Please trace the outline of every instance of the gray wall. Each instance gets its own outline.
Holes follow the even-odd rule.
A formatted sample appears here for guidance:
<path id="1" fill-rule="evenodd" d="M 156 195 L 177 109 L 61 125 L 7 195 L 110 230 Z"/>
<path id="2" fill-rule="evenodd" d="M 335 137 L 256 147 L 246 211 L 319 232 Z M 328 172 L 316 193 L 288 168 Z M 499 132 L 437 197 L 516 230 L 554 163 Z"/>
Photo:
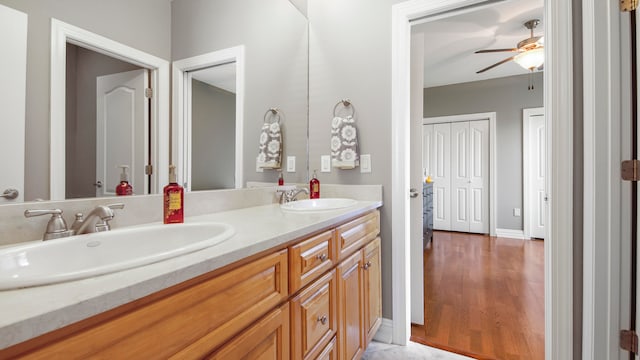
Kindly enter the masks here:
<path id="1" fill-rule="evenodd" d="M 354 184 L 382 184 L 384 189 L 383 197 L 384 205 L 381 211 L 382 262 L 383 317 L 392 319 L 391 238 L 391 58 L 391 6 L 402 1 L 392 0 L 349 0 L 316 0 L 308 2 L 309 32 L 309 134 L 309 155 L 310 169 L 320 169 L 320 155 L 330 155 L 330 125 L 334 105 L 342 98 L 350 98 L 355 106 L 359 133 L 360 153 L 372 155 L 372 173 L 362 175 L 359 168 L 352 170 L 338 170 L 332 169 L 331 173 L 318 173 L 319 181 L 327 183 Z"/>
<path id="2" fill-rule="evenodd" d="M 308 57 L 307 34 L 307 21 L 297 9 L 287 0 L 217 0 L 175 0 L 172 4 L 172 27 L 173 59 L 178 60 L 218 50 L 244 44 L 246 59 L 243 147 L 244 181 L 277 181 L 279 171 L 267 171 L 256 174 L 259 135 L 265 112 L 272 107 L 279 107 L 284 115 L 281 122 L 284 134 L 283 161 L 287 155 L 296 155 L 296 173 L 284 173 L 286 182 L 307 182 L 306 164 L 307 152 L 307 62 Z"/>
<path id="3" fill-rule="evenodd" d="M 171 27 L 170 4 L 169 0 L 112 0 L 108 1 L 96 0 L 0 0 L 0 3 L 24 12 L 28 14 L 27 87 L 25 156 L 27 160 L 25 170 L 25 200 L 32 200 L 36 198 L 49 198 L 49 133 L 50 37 L 51 17 L 93 32 L 165 59 L 169 60 L 171 53 L 170 33 Z"/>
<path id="4" fill-rule="evenodd" d="M 522 110 L 526 108 L 543 107 L 543 74 L 539 72 L 533 75 L 535 90 L 527 90 L 529 74 L 429 88 L 424 90 L 424 116 L 429 117 L 488 112 L 496 112 L 497 148 L 497 228 L 504 229 L 523 230 L 523 224 L 522 217 L 513 217 L 513 208 L 522 208 L 523 203 L 522 160 Z"/>
<path id="5" fill-rule="evenodd" d="M 66 198 L 73 198 L 94 197 L 96 192 L 94 185 L 96 178 L 96 79 L 99 76 L 140 69 L 140 67 L 84 48 L 69 44 L 67 48 L 67 55 L 66 128 Z M 136 193 L 141 194 L 142 189 L 133 189 Z"/>
<path id="6" fill-rule="evenodd" d="M 235 187 L 235 142 L 236 110 L 235 94 L 194 79 L 192 85 L 192 182 L 191 186 L 192 190 L 231 189 Z"/>

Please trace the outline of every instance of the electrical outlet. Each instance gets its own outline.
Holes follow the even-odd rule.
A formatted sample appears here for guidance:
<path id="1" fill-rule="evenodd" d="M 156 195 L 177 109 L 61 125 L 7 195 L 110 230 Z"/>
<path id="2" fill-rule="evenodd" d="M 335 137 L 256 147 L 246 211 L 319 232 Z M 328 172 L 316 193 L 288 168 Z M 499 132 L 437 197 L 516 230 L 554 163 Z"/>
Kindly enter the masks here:
<path id="1" fill-rule="evenodd" d="M 322 155 L 321 158 L 321 172 L 330 172 L 331 170 L 331 159 L 329 155 Z"/>
<path id="2" fill-rule="evenodd" d="M 513 215 L 516 217 L 520 217 L 521 215 L 521 209 L 519 208 L 514 208 L 513 211 Z"/>
<path id="3" fill-rule="evenodd" d="M 371 173 L 371 155 L 369 154 L 362 154 L 360 157 L 360 167 L 361 173 Z"/>
<path id="4" fill-rule="evenodd" d="M 287 172 L 291 172 L 289 173 L 295 172 L 295 164 L 296 160 L 295 156 L 287 156 Z"/>
<path id="5" fill-rule="evenodd" d="M 264 169 L 260 167 L 259 166 L 257 159 L 256 160 L 256 172 L 260 173 L 264 172 Z"/>

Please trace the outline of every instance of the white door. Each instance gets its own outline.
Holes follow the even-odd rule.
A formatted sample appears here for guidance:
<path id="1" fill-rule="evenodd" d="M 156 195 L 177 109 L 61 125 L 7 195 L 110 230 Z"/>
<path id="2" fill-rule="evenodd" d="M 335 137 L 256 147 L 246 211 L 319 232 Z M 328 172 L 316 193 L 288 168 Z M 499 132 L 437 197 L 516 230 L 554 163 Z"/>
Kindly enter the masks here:
<path id="1" fill-rule="evenodd" d="M 433 161 L 432 157 L 433 153 L 433 137 L 434 125 L 423 125 L 423 158 L 423 178 L 427 179 L 427 176 L 431 176 L 433 179 Z"/>
<path id="2" fill-rule="evenodd" d="M 489 196 L 488 192 L 489 186 L 489 120 L 479 120 L 477 121 L 451 123 L 451 227 L 452 231 L 483 233 L 489 233 Z"/>
<path id="3" fill-rule="evenodd" d="M 451 231 L 457 231 L 468 232 L 470 224 L 469 217 L 469 184 L 470 180 L 469 171 L 470 167 L 469 160 L 469 122 L 457 122 L 451 124 Z"/>
<path id="4" fill-rule="evenodd" d="M 411 321 L 416 324 L 424 325 L 424 262 L 423 257 L 424 253 L 423 238 L 423 196 L 422 192 L 424 179 L 423 174 L 423 141 L 422 128 L 424 93 L 423 79 L 424 63 L 424 35 L 420 33 L 411 35 L 411 98 L 410 159 L 410 187 L 416 191 L 412 195 L 410 206 L 411 230 L 411 264 L 410 268 L 411 278 Z"/>
<path id="5" fill-rule="evenodd" d="M 469 208 L 469 232 L 476 233 L 489 233 L 489 128 L 489 120 L 469 121 L 469 191 L 468 189 L 469 196 L 468 200 Z"/>
<path id="6" fill-rule="evenodd" d="M 25 114 L 26 85 L 27 25 L 28 18 L 26 14 L 0 4 L 0 34 L 10 34 L 10 36 L 0 36 L 0 48 L 2 52 L 0 59 L 0 106 L 0 126 L 2 130 L 3 137 L 0 143 L 0 153 L 4 154 L 2 170 L 0 177 L 0 195 L 10 188 L 18 191 L 18 197 L 13 199 L 0 198 L 0 203 L 9 202 L 23 201 L 24 186 Z"/>
<path id="7" fill-rule="evenodd" d="M 451 178 L 450 180 L 451 169 L 450 158 L 451 152 L 450 148 L 451 126 L 448 122 L 443 124 L 437 124 L 433 125 L 432 164 L 433 194 L 433 203 L 434 207 L 433 212 L 434 230 L 451 230 Z"/>
<path id="8" fill-rule="evenodd" d="M 524 143 L 526 155 L 525 156 L 525 164 L 526 170 L 525 174 L 528 184 L 525 195 L 528 197 L 527 205 L 524 210 L 528 229 L 528 237 L 539 238 L 544 238 L 545 232 L 545 178 L 546 156 L 545 122 L 544 113 L 542 109 L 538 111 L 528 113 L 525 119 L 525 139 Z"/>
<path id="9" fill-rule="evenodd" d="M 148 194 L 148 182 L 146 181 L 145 170 L 148 148 L 148 100 L 145 96 L 145 90 L 147 82 L 147 70 L 142 69 L 97 77 L 97 137 L 96 182 L 102 182 L 102 187 L 96 187 L 96 196 L 115 196 L 115 188 L 120 181 L 121 169 L 117 166 L 124 165 L 129 166 L 129 181 L 133 188 L 134 194 Z"/>

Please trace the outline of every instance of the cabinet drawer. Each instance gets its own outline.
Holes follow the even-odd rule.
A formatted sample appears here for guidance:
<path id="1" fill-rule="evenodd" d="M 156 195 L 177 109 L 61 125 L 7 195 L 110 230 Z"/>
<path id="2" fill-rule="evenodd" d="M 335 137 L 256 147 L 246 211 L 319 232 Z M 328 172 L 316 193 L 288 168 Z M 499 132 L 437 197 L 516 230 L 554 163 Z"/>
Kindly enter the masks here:
<path id="1" fill-rule="evenodd" d="M 332 267 L 335 262 L 335 232 L 332 230 L 320 234 L 299 243 L 291 247 L 289 251 L 290 261 L 290 292 L 293 293 L 310 283 Z"/>
<path id="2" fill-rule="evenodd" d="M 90 358 L 121 359 L 130 358 L 134 353 L 136 358 L 169 358 L 173 356 L 184 359 L 203 357 L 282 302 L 288 295 L 287 262 L 287 251 L 283 250 L 259 259 L 226 273 L 195 284 L 178 292 L 170 294 L 157 300 L 63 338 L 59 341 L 45 345 L 28 354 L 23 354 L 21 358 L 46 359 L 56 358 L 67 359 L 83 359 Z"/>
<path id="3" fill-rule="evenodd" d="M 292 358 L 298 360 L 305 359 L 312 359 L 320 353 L 324 347 L 336 333 L 337 325 L 337 295 L 336 272 L 332 270 L 313 283 L 291 300 L 292 338 Z"/>
<path id="4" fill-rule="evenodd" d="M 376 238 L 380 231 L 380 216 L 378 211 L 375 211 L 341 226 L 337 228 L 337 234 L 338 260 L 342 260 L 360 248 L 366 243 Z"/>
<path id="5" fill-rule="evenodd" d="M 338 359 L 338 355 L 337 340 L 335 336 L 326 346 L 320 354 L 316 359 L 317 360 L 336 360 Z"/>
<path id="6" fill-rule="evenodd" d="M 290 333 L 289 322 L 289 305 L 286 304 L 281 307 L 273 311 L 249 328 L 238 335 L 229 343 L 224 346 L 206 359 L 211 359 L 228 360 L 233 359 L 254 360 L 286 360 L 290 359 L 289 346 Z"/>

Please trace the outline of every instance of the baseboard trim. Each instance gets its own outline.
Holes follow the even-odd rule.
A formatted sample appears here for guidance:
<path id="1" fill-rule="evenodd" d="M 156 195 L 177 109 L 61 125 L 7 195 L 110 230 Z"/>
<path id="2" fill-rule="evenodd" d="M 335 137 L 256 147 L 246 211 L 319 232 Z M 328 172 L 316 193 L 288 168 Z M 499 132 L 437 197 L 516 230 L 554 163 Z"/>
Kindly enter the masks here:
<path id="1" fill-rule="evenodd" d="M 501 229 L 497 228 L 496 231 L 496 236 L 499 237 L 516 239 L 525 240 L 526 238 L 523 230 Z"/>
<path id="2" fill-rule="evenodd" d="M 392 343 L 393 331 L 393 322 L 391 319 L 383 318 L 379 329 L 373 338 L 376 341 L 389 344 Z"/>

